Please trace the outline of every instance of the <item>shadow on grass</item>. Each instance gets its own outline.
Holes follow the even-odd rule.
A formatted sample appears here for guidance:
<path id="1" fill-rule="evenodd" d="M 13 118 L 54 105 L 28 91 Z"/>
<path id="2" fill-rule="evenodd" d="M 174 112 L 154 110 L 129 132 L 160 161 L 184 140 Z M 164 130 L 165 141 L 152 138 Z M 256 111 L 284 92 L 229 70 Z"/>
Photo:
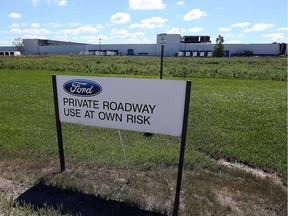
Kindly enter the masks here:
<path id="1" fill-rule="evenodd" d="M 164 216 L 163 214 L 157 213 L 152 212 L 140 209 L 121 202 L 110 200 L 105 200 L 92 195 L 77 192 L 52 186 L 48 186 L 42 183 L 39 183 L 28 190 L 19 196 L 16 200 L 22 206 L 31 204 L 34 208 L 35 212 L 36 211 L 42 208 L 52 208 L 59 211 L 62 214 L 80 215 L 115 216 L 127 216 L 131 215 L 136 216 Z"/>

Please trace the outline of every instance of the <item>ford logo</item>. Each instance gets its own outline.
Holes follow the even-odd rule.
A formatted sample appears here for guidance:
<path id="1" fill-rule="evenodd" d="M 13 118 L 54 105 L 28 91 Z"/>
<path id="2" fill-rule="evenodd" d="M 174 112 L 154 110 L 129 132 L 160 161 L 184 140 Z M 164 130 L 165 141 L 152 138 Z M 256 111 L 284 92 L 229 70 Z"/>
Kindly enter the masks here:
<path id="1" fill-rule="evenodd" d="M 63 87 L 66 92 L 72 95 L 79 96 L 93 96 L 98 94 L 102 91 L 102 87 L 97 83 L 93 81 L 84 79 L 72 79 L 74 80 L 70 80 L 64 83 Z"/>

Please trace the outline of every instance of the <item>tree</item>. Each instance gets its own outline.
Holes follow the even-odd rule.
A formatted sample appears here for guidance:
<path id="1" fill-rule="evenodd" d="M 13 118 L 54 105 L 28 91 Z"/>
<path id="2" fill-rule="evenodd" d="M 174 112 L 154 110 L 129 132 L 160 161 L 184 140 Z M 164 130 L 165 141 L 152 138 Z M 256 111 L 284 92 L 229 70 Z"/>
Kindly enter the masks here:
<path id="1" fill-rule="evenodd" d="M 224 37 L 220 35 L 218 35 L 218 37 L 216 39 L 216 45 L 214 47 L 213 56 L 216 57 L 223 57 L 225 56 L 224 45 L 223 46 L 224 41 Z"/>
<path id="2" fill-rule="evenodd" d="M 15 47 L 17 51 L 21 51 L 19 52 L 21 53 L 25 51 L 24 48 L 24 43 L 22 39 L 20 38 L 16 38 L 12 43 L 14 47 Z"/>

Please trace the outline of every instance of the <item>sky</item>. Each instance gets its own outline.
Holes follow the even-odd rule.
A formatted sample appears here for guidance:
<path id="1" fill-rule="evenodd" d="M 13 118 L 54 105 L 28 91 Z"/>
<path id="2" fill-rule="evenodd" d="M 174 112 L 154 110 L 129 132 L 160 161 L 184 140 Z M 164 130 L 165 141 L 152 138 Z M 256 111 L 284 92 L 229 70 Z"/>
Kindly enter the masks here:
<path id="1" fill-rule="evenodd" d="M 156 34 L 162 33 L 188 35 L 209 35 L 214 44 L 218 35 L 223 35 L 225 43 L 276 43 L 288 42 L 287 7 L 287 0 L 162 0 L 48 0 L 0 0 L 0 46 L 11 46 L 13 41 L 18 38 L 26 39 L 35 38 L 56 40 L 95 44 L 134 44 L 145 43 L 156 44 Z"/>

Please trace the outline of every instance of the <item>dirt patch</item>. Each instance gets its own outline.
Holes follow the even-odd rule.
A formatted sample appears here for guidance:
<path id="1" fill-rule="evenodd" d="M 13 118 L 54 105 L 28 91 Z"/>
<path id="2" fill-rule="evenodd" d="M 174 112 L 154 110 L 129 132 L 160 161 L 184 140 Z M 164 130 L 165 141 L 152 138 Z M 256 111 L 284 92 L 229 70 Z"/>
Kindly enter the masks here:
<path id="1" fill-rule="evenodd" d="M 240 203 L 236 202 L 231 194 L 226 190 L 219 190 L 215 192 L 219 201 L 221 205 L 229 207 L 231 210 L 233 215 L 236 216 L 240 216 L 245 215 L 242 209 L 240 208 L 239 207 Z"/>
<path id="2" fill-rule="evenodd" d="M 272 173 L 264 172 L 264 171 L 260 169 L 254 168 L 251 167 L 240 163 L 234 162 L 229 162 L 223 159 L 221 159 L 216 162 L 220 163 L 220 164 L 230 168 L 234 168 L 246 171 L 251 173 L 258 177 L 262 178 L 263 179 L 267 178 L 271 179 L 274 183 L 282 186 L 283 184 L 281 178 L 279 178 L 276 174 Z"/>
<path id="3" fill-rule="evenodd" d="M 11 198 L 13 199 L 17 198 L 17 197 L 28 189 L 28 187 L 22 184 L 15 184 L 13 181 L 0 177 L 0 193 L 3 193 L 7 198 Z"/>
<path id="4" fill-rule="evenodd" d="M 261 200 L 256 200 L 259 198 L 255 197 L 250 197 L 250 200 L 246 200 L 238 194 L 238 195 L 234 193 L 226 188 L 226 189 L 219 190 L 215 190 L 215 194 L 217 195 L 218 201 L 222 204 L 220 205 L 226 206 L 231 209 L 231 213 L 230 215 L 236 216 L 251 215 L 255 215 L 256 212 L 258 216 L 259 215 L 263 215 L 276 216 L 277 214 L 276 212 L 270 209 L 264 207 L 260 205 L 256 205 L 256 203 L 261 203 Z"/>
<path id="5" fill-rule="evenodd" d="M 85 214 L 87 209 L 92 212 L 102 211 L 102 206 L 106 208 L 108 213 L 115 205 L 119 209 L 127 208 L 139 215 L 172 215 L 177 174 L 177 168 L 160 165 L 144 170 L 131 170 L 102 166 L 94 166 L 83 164 L 69 163 L 69 168 L 65 172 L 59 173 L 58 163 L 48 164 L 41 167 L 28 163 L 24 165 L 20 157 L 10 168 L 2 160 L 3 164 L 0 168 L 0 196 L 10 198 L 19 202 L 28 202 L 37 208 L 42 208 L 45 203 L 54 208 L 63 204 L 63 213 L 71 212 L 79 212 Z M 287 215 L 285 200 L 286 193 L 282 186 L 273 183 L 265 178 L 272 178 L 273 174 L 247 169 L 243 172 L 243 164 L 239 167 L 232 164 L 222 162 L 224 166 L 217 165 L 209 167 L 198 166 L 193 169 L 188 168 L 184 169 L 181 194 L 180 211 L 180 216 L 201 215 L 264 215 Z M 93 210 L 93 206 L 98 207 Z M 69 204 L 73 201 L 73 205 Z"/>

